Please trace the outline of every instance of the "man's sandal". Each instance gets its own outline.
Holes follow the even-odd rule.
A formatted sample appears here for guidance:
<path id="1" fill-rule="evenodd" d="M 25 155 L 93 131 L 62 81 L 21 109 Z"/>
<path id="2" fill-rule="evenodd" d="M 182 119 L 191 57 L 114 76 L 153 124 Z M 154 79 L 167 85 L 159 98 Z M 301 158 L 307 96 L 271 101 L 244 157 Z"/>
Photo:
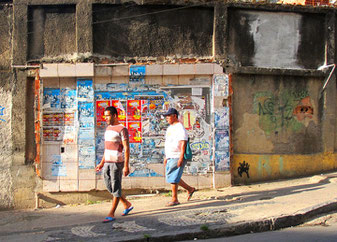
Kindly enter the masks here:
<path id="1" fill-rule="evenodd" d="M 112 222 L 116 219 L 113 217 L 109 217 L 109 216 L 105 218 L 102 222 L 103 223 L 107 223 Z"/>
<path id="2" fill-rule="evenodd" d="M 192 197 L 194 193 L 195 191 L 196 193 L 196 189 L 194 187 L 194 190 L 192 192 L 188 193 L 187 201 L 189 201 Z"/>
<path id="3" fill-rule="evenodd" d="M 179 205 L 180 203 L 176 201 L 177 202 L 170 201 L 172 202 L 168 202 L 166 205 L 167 207 Z"/>
<path id="4" fill-rule="evenodd" d="M 122 216 L 125 216 L 129 214 L 129 213 L 133 208 L 131 205 L 130 207 L 124 210 L 122 214 Z"/>

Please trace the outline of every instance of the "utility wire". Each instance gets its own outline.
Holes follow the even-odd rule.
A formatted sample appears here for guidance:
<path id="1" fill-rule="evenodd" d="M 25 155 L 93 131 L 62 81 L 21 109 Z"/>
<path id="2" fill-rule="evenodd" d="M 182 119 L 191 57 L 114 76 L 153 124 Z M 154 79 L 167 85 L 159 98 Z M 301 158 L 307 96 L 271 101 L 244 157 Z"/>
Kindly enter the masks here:
<path id="1" fill-rule="evenodd" d="M 114 22 L 124 20 L 142 17 L 146 16 L 159 14 L 169 12 L 179 11 L 180 10 L 192 8 L 215 3 L 220 1 L 222 0 L 214 0 L 216 1 L 211 1 L 202 3 L 185 6 L 174 8 L 156 11 L 148 13 L 141 14 L 130 16 L 125 17 L 108 19 L 99 21 L 95 21 L 91 24 L 101 24 L 110 22 Z M 115 5 L 111 4 L 111 6 L 119 6 L 117 7 L 113 7 L 113 11 L 119 10 L 123 8 L 124 9 L 126 9 L 137 6 L 150 6 L 148 5 L 141 5 L 131 4 Z M 92 11 L 93 14 L 99 12 L 108 11 L 112 9 L 110 8 L 108 9 L 104 9 L 96 10 Z M 28 34 L 26 35 L 30 35 L 38 31 L 31 31 L 26 33 Z M 25 23 L 29 23 L 37 21 L 38 20 L 29 20 Z M 157 7 L 162 5 L 150 5 Z M 154 3 L 156 2 L 152 2 L 149 4 Z M 54 5 L 49 5 L 52 6 Z"/>
<path id="2" fill-rule="evenodd" d="M 150 15 L 152 15 L 169 12 L 178 11 L 184 9 L 186 9 L 200 6 L 216 2 L 219 2 L 217 1 L 213 1 L 211 2 L 198 4 L 194 5 L 186 6 L 175 8 L 162 10 L 149 13 L 147 13 L 131 16 L 119 18 L 117 18 L 105 20 L 94 22 L 92 23 L 95 24 L 99 24 L 104 23 L 117 21 L 129 19 L 134 18 L 142 17 Z"/>
<path id="3" fill-rule="evenodd" d="M 135 4 L 128 3 L 126 4 L 114 4 L 111 6 L 115 6 L 114 9 L 115 10 L 119 10 L 123 8 L 126 9 L 130 8 L 134 6 L 138 6 Z M 94 13 L 97 13 L 106 11 L 110 11 L 112 9 L 102 9 L 98 10 L 93 10 L 90 12 Z M 31 23 L 38 22 L 41 20 L 37 20 L 29 19 L 25 21 L 22 22 L 27 24 Z M 27 6 L 27 4 L 23 3 L 18 3 L 14 4 L 10 3 L 7 3 L 9 5 L 13 7 L 22 5 Z M 61 4 L 59 5 L 43 5 L 51 8 L 56 8 L 61 5 L 63 6 L 65 6 Z M 72 6 L 74 6 L 74 12 L 72 13 L 76 14 L 76 9 L 75 4 L 71 5 L 65 5 L 69 7 Z M 5 23 L 0 23 L 0 28 L 5 26 L 7 24 Z M 0 3 L 0 6 L 5 4 L 5 3 L 3 4 Z M 34 7 L 40 6 L 39 5 L 35 6 L 34 4 Z M 47 8 L 41 8 L 44 10 Z M 151 4 L 156 2 L 154 2 L 150 3 Z M 99 4 L 102 5 L 104 4 Z M 47 11 L 48 13 L 48 10 Z"/>

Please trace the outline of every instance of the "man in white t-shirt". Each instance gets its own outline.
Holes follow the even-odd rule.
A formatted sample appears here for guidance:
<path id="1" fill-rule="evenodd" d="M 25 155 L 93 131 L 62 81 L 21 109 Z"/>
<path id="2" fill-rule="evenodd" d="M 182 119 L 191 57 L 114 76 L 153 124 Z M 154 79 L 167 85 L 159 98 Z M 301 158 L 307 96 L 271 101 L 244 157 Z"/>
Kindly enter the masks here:
<path id="1" fill-rule="evenodd" d="M 177 110 L 173 108 L 169 108 L 169 110 L 164 115 L 166 119 L 170 126 L 168 128 L 166 132 L 165 141 L 165 156 L 164 163 L 165 169 L 166 181 L 171 184 L 172 196 L 172 200 L 166 206 L 174 206 L 180 204 L 178 200 L 177 193 L 179 185 L 188 191 L 188 196 L 187 200 L 189 201 L 196 190 L 195 188 L 190 186 L 184 182 L 181 178 L 183 173 L 184 166 L 186 165 L 186 161 L 184 159 L 184 155 L 188 138 L 187 133 L 183 125 L 179 122 L 178 117 L 179 114 Z"/>

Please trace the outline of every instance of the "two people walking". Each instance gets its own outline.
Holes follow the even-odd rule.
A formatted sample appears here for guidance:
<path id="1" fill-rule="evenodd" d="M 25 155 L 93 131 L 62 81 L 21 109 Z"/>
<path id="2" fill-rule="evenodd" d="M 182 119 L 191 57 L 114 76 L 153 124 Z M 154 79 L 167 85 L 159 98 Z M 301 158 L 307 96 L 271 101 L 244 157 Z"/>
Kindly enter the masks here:
<path id="1" fill-rule="evenodd" d="M 130 152 L 129 143 L 129 136 L 128 131 L 118 120 L 118 113 L 116 108 L 112 106 L 105 108 L 104 115 L 107 125 L 107 127 L 104 135 L 105 141 L 105 148 L 103 157 L 101 161 L 96 167 L 96 171 L 103 169 L 103 175 L 105 184 L 107 189 L 113 196 L 111 208 L 107 216 L 103 221 L 105 223 L 115 221 L 115 212 L 120 201 L 124 208 L 122 216 L 128 215 L 132 211 L 133 207 L 132 205 L 125 197 L 122 193 L 122 175 L 126 176 L 130 174 L 129 161 Z M 196 189 L 190 186 L 181 179 L 186 162 L 184 159 L 184 155 L 188 138 L 187 132 L 178 119 L 179 114 L 177 110 L 173 108 L 170 108 L 164 115 L 169 125 L 165 138 L 165 157 L 164 161 L 166 181 L 171 184 L 172 199 L 166 206 L 174 206 L 180 204 L 178 200 L 178 186 L 180 186 L 187 190 L 188 194 L 188 200 L 190 200 Z"/>

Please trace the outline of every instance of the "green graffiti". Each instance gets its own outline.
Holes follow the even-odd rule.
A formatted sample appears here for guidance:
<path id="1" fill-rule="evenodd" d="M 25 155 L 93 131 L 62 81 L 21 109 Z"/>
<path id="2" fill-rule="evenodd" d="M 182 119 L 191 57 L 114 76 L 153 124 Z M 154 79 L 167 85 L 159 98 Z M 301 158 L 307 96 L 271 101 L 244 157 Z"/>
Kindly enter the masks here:
<path id="1" fill-rule="evenodd" d="M 258 166 L 257 171 L 258 169 L 258 174 L 261 178 L 264 175 L 270 176 L 272 173 L 272 169 L 270 165 L 270 158 L 267 156 L 263 156 L 259 158 L 258 162 Z"/>
<path id="2" fill-rule="evenodd" d="M 254 106 L 254 113 L 259 114 L 259 125 L 266 133 L 268 135 L 274 132 L 291 131 L 297 131 L 301 130 L 304 126 L 294 116 L 294 110 L 301 100 L 309 95 L 308 91 L 304 90 L 297 91 L 291 90 L 293 91 L 285 91 L 281 92 L 277 95 L 271 92 L 260 92 L 255 94 L 254 99 L 253 108 Z"/>
<path id="3" fill-rule="evenodd" d="M 279 168 L 280 174 L 283 174 L 284 168 L 284 164 L 283 157 L 280 157 L 279 160 Z"/>
<path id="4" fill-rule="evenodd" d="M 304 98 L 309 96 L 309 92 L 306 90 L 299 90 L 297 91 L 293 91 L 291 92 L 293 97 L 294 97 L 295 100 L 299 101 Z"/>

